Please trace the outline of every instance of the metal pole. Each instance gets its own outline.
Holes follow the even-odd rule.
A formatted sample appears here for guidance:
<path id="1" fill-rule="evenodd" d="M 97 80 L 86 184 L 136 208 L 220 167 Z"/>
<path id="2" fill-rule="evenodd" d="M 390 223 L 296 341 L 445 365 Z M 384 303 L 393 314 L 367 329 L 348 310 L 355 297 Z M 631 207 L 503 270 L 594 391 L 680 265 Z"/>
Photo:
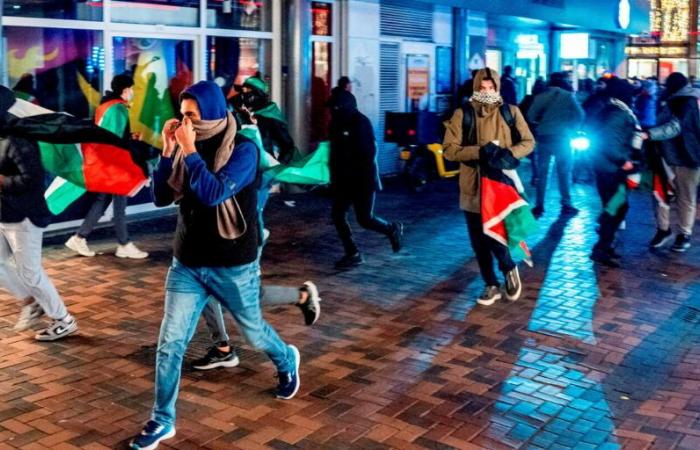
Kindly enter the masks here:
<path id="1" fill-rule="evenodd" d="M 310 58 L 311 16 L 310 4 L 308 0 L 288 0 L 288 41 L 289 39 L 287 102 L 286 106 L 290 127 L 290 132 L 298 148 L 304 153 L 308 152 L 310 117 L 310 98 L 311 94 L 310 71 L 311 67 Z"/>

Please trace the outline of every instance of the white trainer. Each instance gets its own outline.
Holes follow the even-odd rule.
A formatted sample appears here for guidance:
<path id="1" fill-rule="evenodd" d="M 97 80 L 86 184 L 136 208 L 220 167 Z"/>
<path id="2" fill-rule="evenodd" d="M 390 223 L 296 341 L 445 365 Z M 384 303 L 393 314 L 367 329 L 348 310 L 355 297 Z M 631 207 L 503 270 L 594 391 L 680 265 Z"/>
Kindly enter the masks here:
<path id="1" fill-rule="evenodd" d="M 131 242 L 124 245 L 119 245 L 116 250 L 115 255 L 120 258 L 140 259 L 144 259 L 148 257 L 148 253 L 141 250 L 137 247 Z"/>
<path id="2" fill-rule="evenodd" d="M 70 249 L 82 256 L 91 257 L 95 256 L 95 252 L 90 249 L 87 244 L 86 239 L 81 237 L 77 235 L 73 235 L 65 242 L 65 246 Z"/>

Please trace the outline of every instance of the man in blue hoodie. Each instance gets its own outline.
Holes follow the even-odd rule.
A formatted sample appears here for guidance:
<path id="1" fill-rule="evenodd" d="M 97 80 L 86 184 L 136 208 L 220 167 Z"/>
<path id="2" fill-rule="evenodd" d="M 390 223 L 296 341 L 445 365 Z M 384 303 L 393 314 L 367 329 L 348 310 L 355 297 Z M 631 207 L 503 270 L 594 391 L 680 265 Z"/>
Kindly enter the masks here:
<path id="1" fill-rule="evenodd" d="M 228 110 L 221 90 L 214 82 L 202 81 L 188 88 L 180 97 L 180 110 L 184 118 L 181 123 L 174 119 L 165 123 L 163 133 L 164 148 L 159 166 L 153 177 L 154 200 L 157 206 L 165 206 L 175 202 L 179 204 L 178 222 L 174 242 L 174 257 L 166 279 L 164 315 L 160 332 L 156 361 L 155 401 L 151 417 L 140 434 L 131 441 L 130 446 L 135 449 L 155 449 L 160 441 L 175 436 L 175 408 L 184 353 L 196 329 L 197 323 L 210 294 L 230 311 L 248 342 L 268 355 L 278 369 L 279 383 L 276 393 L 278 398 L 291 399 L 298 392 L 300 355 L 296 347 L 284 343 L 273 328 L 262 318 L 259 300 L 260 282 L 259 278 L 257 214 L 258 150 L 251 141 L 236 133 L 236 121 Z"/>

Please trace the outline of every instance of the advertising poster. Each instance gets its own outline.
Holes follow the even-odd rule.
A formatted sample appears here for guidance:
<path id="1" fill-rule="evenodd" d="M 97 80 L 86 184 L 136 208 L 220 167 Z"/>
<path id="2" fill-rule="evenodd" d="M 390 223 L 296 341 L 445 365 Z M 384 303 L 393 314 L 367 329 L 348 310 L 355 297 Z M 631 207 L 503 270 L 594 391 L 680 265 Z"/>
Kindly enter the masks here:
<path id="1" fill-rule="evenodd" d="M 427 55 L 408 54 L 407 57 L 407 96 L 409 111 L 414 111 L 418 110 L 422 99 L 428 95 L 430 88 L 430 57 Z"/>

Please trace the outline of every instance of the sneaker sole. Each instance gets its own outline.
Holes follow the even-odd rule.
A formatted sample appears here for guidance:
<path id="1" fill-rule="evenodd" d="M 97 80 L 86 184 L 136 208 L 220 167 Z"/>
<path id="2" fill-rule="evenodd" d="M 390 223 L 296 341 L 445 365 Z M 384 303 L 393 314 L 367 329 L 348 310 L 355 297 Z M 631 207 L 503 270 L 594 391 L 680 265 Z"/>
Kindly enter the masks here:
<path id="1" fill-rule="evenodd" d="M 123 254 L 115 253 L 115 256 L 119 258 L 128 259 L 132 259 L 139 260 L 148 258 L 148 254 L 143 255 L 145 256 L 138 255 L 140 256 L 125 255 Z"/>
<path id="2" fill-rule="evenodd" d="M 502 299 L 502 295 L 498 294 L 490 299 L 482 300 L 484 299 L 477 299 L 477 303 L 480 305 L 485 306 L 490 306 L 494 304 L 497 301 Z"/>
<path id="3" fill-rule="evenodd" d="M 81 256 L 87 257 L 91 257 L 95 256 L 95 252 L 85 253 L 74 247 L 68 243 L 63 244 L 69 249 Z"/>
<path id="4" fill-rule="evenodd" d="M 59 340 L 64 338 L 78 331 L 78 327 L 76 323 L 75 327 L 70 329 L 66 331 L 60 335 L 45 336 L 41 335 L 37 335 L 35 336 L 35 340 L 43 342 L 49 342 Z"/>
<path id="5" fill-rule="evenodd" d="M 690 247 L 686 247 L 682 248 L 673 247 L 670 249 L 674 252 L 679 253 L 683 253 L 687 251 Z"/>
<path id="6" fill-rule="evenodd" d="M 651 248 L 653 248 L 657 249 L 662 247 L 666 245 L 671 241 L 673 240 L 673 235 L 671 234 L 655 245 L 650 245 Z"/>
<path id="7" fill-rule="evenodd" d="M 522 291 L 522 280 L 521 280 L 519 275 L 519 271 L 516 266 L 515 270 L 517 270 L 519 284 L 518 282 L 518 288 L 515 294 L 511 295 L 508 294 L 506 290 L 505 295 L 505 296 L 508 301 L 513 302 L 517 301 L 521 297 Z"/>
<path id="8" fill-rule="evenodd" d="M 288 396 L 283 396 L 279 395 L 275 396 L 280 399 L 288 400 L 293 398 L 297 393 L 300 387 L 301 382 L 300 381 L 299 371 L 300 361 L 300 354 L 296 346 L 290 345 L 291 348 L 295 355 L 295 372 L 297 379 L 296 387 L 294 391 Z"/>
<path id="9" fill-rule="evenodd" d="M 130 441 L 129 447 L 133 449 L 144 450 L 152 450 L 156 449 L 161 441 L 172 438 L 176 435 L 176 432 L 174 428 L 173 430 L 162 437 L 149 446 L 141 447 L 135 447 L 132 439 L 131 443 Z"/>
<path id="10" fill-rule="evenodd" d="M 210 370 L 215 368 L 222 367 L 230 368 L 238 366 L 240 364 L 240 360 L 237 356 L 233 359 L 228 361 L 221 361 L 213 363 L 203 366 L 198 366 L 192 365 L 192 368 L 196 370 Z"/>
<path id="11" fill-rule="evenodd" d="M 317 286 L 312 281 L 308 281 L 303 284 L 306 286 L 309 296 L 307 301 L 311 301 L 314 306 L 315 316 L 313 321 L 306 326 L 310 326 L 315 324 L 319 318 L 321 313 L 320 306 L 321 299 L 319 295 Z"/>

